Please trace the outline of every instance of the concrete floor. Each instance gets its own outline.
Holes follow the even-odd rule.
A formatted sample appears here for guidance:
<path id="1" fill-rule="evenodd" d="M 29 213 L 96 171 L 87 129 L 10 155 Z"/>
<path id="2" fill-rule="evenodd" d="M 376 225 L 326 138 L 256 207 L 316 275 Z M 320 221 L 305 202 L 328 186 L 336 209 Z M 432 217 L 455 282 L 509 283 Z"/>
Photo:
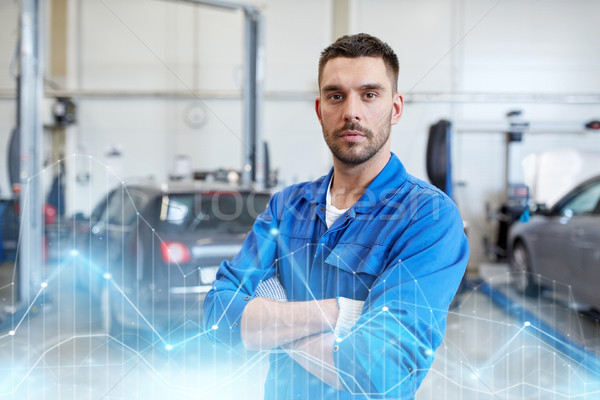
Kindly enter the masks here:
<path id="1" fill-rule="evenodd" d="M 538 330 L 536 326 L 513 318 L 503 309 L 490 301 L 489 297 L 476 290 L 466 292 L 460 302 L 460 306 L 452 311 L 448 318 L 448 327 L 444 342 L 438 350 L 434 364 L 418 393 L 417 399 L 475 399 L 479 400 L 520 399 L 600 399 L 600 371 L 584 361 L 597 361 L 600 354 L 598 342 L 600 327 L 598 321 L 582 316 L 549 299 L 526 299 L 509 289 L 508 294 L 513 301 L 533 311 L 538 317 L 557 329 L 557 334 L 573 339 L 571 343 L 575 346 L 585 347 L 585 360 L 567 353 L 547 343 L 547 332 Z M 506 266 L 489 266 L 481 269 L 487 281 L 505 290 L 508 275 Z"/>
<path id="2" fill-rule="evenodd" d="M 138 351 L 102 332 L 100 313 L 89 294 L 76 286 L 73 266 L 56 269 L 43 297 L 23 316 L 4 312 L 0 337 L 0 399 L 260 399 L 268 365 L 265 353 L 236 354 L 223 348 L 216 348 L 202 337 L 167 350 L 163 345 L 143 346 Z M 552 346 L 543 338 L 544 334 L 514 318 L 475 288 L 465 292 L 449 315 L 445 341 L 438 350 L 434 364 L 417 395 L 417 400 L 436 399 L 486 400 L 511 399 L 600 399 L 600 371 Z M 484 280 L 501 289 L 516 302 L 526 307 L 585 350 L 591 360 L 600 356 L 600 327 L 598 322 L 568 309 L 559 301 L 545 298 L 534 300 L 522 298 L 511 290 L 506 266 L 492 265 L 481 268 Z M 3 310 L 13 305 L 13 264 L 0 265 L 0 299 Z"/>

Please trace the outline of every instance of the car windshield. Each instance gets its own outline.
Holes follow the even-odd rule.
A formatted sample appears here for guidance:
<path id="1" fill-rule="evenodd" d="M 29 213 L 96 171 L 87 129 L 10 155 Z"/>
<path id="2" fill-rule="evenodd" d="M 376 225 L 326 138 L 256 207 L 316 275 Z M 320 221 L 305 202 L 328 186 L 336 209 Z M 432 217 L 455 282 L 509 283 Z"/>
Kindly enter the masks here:
<path id="1" fill-rule="evenodd" d="M 570 200 L 562 207 L 562 212 L 574 215 L 588 214 L 594 211 L 600 201 L 600 181 L 588 187 Z"/>
<path id="2" fill-rule="evenodd" d="M 270 196 L 268 194 L 247 192 L 227 191 L 214 191 L 208 192 L 163 195 L 160 210 L 160 218 L 161 230 L 182 232 L 208 230 L 217 233 L 243 233 L 248 232 L 257 216 L 265 210 Z"/>

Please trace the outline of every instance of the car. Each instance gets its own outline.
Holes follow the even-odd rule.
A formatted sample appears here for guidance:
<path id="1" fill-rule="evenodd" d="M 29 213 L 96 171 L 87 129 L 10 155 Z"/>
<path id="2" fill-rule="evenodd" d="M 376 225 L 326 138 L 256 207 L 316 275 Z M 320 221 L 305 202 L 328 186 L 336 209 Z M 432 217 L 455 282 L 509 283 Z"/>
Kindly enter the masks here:
<path id="1" fill-rule="evenodd" d="M 538 295 L 545 289 L 550 289 L 565 293 L 577 304 L 600 311 L 600 292 L 597 287 L 600 276 L 600 176 L 596 176 L 580 184 L 571 190 L 552 207 L 535 213 L 528 222 L 518 222 L 512 226 L 509 235 L 509 258 L 510 266 L 516 288 L 523 293 L 530 296 Z"/>
<path id="2" fill-rule="evenodd" d="M 206 294 L 210 289 L 222 260 L 231 260 L 239 251 L 257 216 L 266 209 L 270 196 L 269 192 L 201 182 L 197 183 L 175 183 L 167 185 L 143 184 L 122 185 L 109 192 L 94 209 L 89 220 L 79 218 L 75 228 L 77 240 L 78 280 L 81 286 L 88 289 L 101 308 L 103 329 L 115 337 L 122 336 L 125 331 L 147 332 L 163 340 L 179 331 L 191 332 L 200 329 L 202 318 L 202 304 Z"/>

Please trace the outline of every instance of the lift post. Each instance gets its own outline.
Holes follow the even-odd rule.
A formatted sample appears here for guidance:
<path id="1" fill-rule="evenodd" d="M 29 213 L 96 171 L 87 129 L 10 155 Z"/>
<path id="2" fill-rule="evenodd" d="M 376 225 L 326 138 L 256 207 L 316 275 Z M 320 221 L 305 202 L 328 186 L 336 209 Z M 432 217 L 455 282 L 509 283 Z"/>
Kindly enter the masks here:
<path id="1" fill-rule="evenodd" d="M 42 135 L 41 108 L 43 92 L 43 56 L 41 40 L 41 22 L 43 18 L 43 0 L 21 0 L 20 26 L 19 63 L 20 69 L 18 95 L 18 129 L 20 133 L 20 209 L 21 219 L 20 242 L 18 258 L 17 302 L 28 302 L 32 299 L 42 279 L 42 261 L 43 227 L 42 210 L 43 206 L 41 180 L 34 177 L 40 172 L 42 152 Z"/>
<path id="2" fill-rule="evenodd" d="M 217 0 L 168 0 L 195 4 L 233 10 L 243 10 L 245 18 L 245 52 L 244 56 L 245 66 L 243 89 L 243 104 L 244 126 L 243 133 L 242 182 L 246 185 L 253 183 L 257 184 L 260 188 L 264 187 L 266 171 L 265 170 L 265 158 L 262 143 L 260 114 L 262 116 L 263 89 L 263 30 L 262 14 L 258 8 L 248 4 Z"/>

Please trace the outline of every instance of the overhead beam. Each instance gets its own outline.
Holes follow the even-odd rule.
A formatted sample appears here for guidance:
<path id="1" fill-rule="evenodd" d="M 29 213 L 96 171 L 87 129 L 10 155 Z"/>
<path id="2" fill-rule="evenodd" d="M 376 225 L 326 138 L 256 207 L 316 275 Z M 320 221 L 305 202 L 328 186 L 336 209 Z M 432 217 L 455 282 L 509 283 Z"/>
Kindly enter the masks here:
<path id="1" fill-rule="evenodd" d="M 236 10 L 240 9 L 247 10 L 256 10 L 256 7 L 248 4 L 233 2 L 217 0 L 166 0 L 169 1 L 179 2 L 194 3 L 200 5 L 208 6 L 225 9 Z"/>

